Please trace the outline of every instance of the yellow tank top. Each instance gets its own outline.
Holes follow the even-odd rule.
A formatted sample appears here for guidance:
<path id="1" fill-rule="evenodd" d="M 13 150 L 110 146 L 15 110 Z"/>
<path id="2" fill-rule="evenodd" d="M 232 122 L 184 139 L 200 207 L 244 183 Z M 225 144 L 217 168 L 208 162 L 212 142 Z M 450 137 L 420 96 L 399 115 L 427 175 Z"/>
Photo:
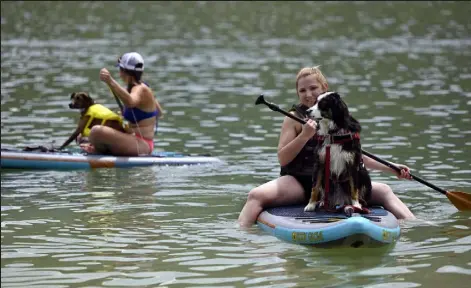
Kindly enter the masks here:
<path id="1" fill-rule="evenodd" d="M 88 121 L 85 126 L 84 130 L 82 132 L 82 136 L 87 137 L 89 136 L 90 132 L 90 125 L 94 119 L 98 119 L 102 120 L 100 125 L 104 125 L 107 121 L 116 120 L 123 124 L 122 119 L 119 115 L 104 106 L 100 104 L 93 104 L 93 105 L 89 107 L 85 115 L 86 116 L 90 116 L 89 120 Z"/>

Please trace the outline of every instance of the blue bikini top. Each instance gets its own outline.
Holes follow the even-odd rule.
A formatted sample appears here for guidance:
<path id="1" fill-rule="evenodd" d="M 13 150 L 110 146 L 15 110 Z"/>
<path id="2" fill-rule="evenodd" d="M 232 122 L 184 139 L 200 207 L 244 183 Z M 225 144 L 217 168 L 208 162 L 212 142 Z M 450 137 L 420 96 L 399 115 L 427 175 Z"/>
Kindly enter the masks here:
<path id="1" fill-rule="evenodd" d="M 147 112 L 140 109 L 136 107 L 130 108 L 124 107 L 122 114 L 125 120 L 126 120 L 131 123 L 135 124 L 140 121 L 149 118 L 156 116 L 158 116 L 158 111 L 157 109 L 151 112 Z M 150 87 L 146 82 L 142 82 L 149 87 Z"/>
<path id="2" fill-rule="evenodd" d="M 124 107 L 123 115 L 124 119 L 131 123 L 135 124 L 135 123 L 139 122 L 144 119 L 150 118 L 158 115 L 158 111 L 157 109 L 151 112 L 147 112 L 140 109 L 136 107 L 132 108 L 130 108 Z"/>

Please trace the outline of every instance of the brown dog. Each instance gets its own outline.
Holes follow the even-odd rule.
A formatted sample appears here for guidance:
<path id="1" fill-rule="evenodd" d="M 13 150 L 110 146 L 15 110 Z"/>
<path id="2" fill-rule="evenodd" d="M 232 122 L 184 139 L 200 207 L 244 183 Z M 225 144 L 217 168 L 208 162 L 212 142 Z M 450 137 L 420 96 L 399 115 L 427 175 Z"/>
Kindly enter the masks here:
<path id="1" fill-rule="evenodd" d="M 107 126 L 122 132 L 125 132 L 123 125 L 122 119 L 119 115 L 100 104 L 95 104 L 94 100 L 85 92 L 73 92 L 70 97 L 71 101 L 68 108 L 75 109 L 80 109 L 81 115 L 77 128 L 58 150 L 60 150 L 64 148 L 80 135 L 81 142 L 86 139 L 89 135 L 91 128 L 96 125 L 102 125 Z"/>

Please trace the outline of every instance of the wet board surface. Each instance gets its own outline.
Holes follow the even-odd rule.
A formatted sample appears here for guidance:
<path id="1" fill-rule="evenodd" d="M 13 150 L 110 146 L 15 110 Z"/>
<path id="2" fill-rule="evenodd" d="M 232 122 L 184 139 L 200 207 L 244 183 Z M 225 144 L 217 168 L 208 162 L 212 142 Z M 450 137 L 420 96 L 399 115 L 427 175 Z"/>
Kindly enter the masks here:
<path id="1" fill-rule="evenodd" d="M 187 155 L 175 152 L 155 152 L 151 155 L 131 157 L 124 157 L 104 155 L 85 155 L 81 153 L 40 152 L 32 151 L 13 151 L 10 149 L 2 149 L 1 154 L 1 169 L 52 169 L 56 170 L 108 168 L 123 168 L 125 167 L 175 165 L 179 166 L 184 165 L 194 165 L 216 163 L 223 163 L 219 158 L 206 155 Z"/>

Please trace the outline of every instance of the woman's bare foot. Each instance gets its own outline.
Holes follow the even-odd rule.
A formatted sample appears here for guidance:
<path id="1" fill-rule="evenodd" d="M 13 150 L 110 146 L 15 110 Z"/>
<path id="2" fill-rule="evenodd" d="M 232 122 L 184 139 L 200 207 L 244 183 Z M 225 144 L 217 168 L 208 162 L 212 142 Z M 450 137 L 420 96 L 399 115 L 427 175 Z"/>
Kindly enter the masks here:
<path id="1" fill-rule="evenodd" d="M 94 154 L 96 153 L 95 149 L 93 145 L 89 143 L 82 143 L 81 145 L 80 143 L 80 148 L 84 151 L 89 154 Z"/>

